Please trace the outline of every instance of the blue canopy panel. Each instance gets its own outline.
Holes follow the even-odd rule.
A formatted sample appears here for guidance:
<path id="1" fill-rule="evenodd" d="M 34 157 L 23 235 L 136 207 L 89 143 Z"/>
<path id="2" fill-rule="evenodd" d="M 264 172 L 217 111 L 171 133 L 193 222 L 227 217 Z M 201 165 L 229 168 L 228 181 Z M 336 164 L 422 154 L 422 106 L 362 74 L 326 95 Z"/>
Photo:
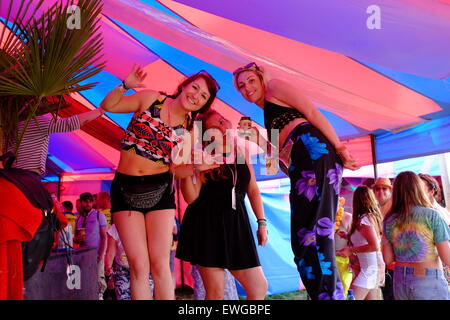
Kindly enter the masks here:
<path id="1" fill-rule="evenodd" d="M 190 23 L 187 21 L 171 10 L 157 1 L 155 0 L 140 0 L 140 2 L 144 3 L 169 15 L 181 21 L 187 22 Z"/>
<path id="2" fill-rule="evenodd" d="M 450 151 L 450 116 L 439 119 L 435 119 L 431 121 L 397 133 L 388 133 L 377 136 L 376 141 L 376 151 L 379 164 L 380 163 L 393 161 L 402 159 L 422 156 L 426 155 L 444 153 Z"/>
<path id="3" fill-rule="evenodd" d="M 422 173 L 428 174 L 432 176 L 441 176 L 441 170 L 439 162 L 439 157 L 435 155 L 433 156 L 420 157 L 418 158 L 406 159 L 393 162 L 395 176 L 404 171 L 411 171 L 417 174 Z"/>
<path id="4" fill-rule="evenodd" d="M 92 104 L 97 107 L 99 107 L 101 102 L 109 92 L 121 83 L 121 79 L 105 71 L 102 71 L 97 74 L 84 81 L 81 82 L 81 85 L 94 82 L 98 82 L 98 84 L 92 89 L 81 92 L 80 94 L 85 98 Z M 133 115 L 133 113 L 112 113 L 108 112 L 105 114 L 119 126 L 125 130 Z M 135 92 L 134 90 L 130 90 L 124 95 L 129 95 Z"/>
<path id="5" fill-rule="evenodd" d="M 300 278 L 295 264 L 290 242 L 290 208 L 288 198 L 290 187 L 290 183 L 288 179 L 282 179 L 274 182 L 274 187 L 260 186 L 264 209 L 270 239 L 264 247 L 258 246 L 256 237 L 255 240 L 262 268 L 269 284 L 267 295 L 270 295 L 299 290 L 300 286 Z M 256 219 L 249 201 L 246 197 L 246 205 L 253 234 L 256 234 L 257 226 Z M 245 296 L 245 292 L 240 284 L 237 281 L 238 293 L 241 296 Z"/>

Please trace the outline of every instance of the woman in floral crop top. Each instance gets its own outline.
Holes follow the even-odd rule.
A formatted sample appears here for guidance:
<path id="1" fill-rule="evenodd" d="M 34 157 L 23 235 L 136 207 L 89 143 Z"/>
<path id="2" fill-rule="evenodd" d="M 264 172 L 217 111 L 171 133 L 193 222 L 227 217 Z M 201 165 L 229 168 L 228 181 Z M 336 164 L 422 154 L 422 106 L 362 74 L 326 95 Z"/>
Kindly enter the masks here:
<path id="1" fill-rule="evenodd" d="M 219 88 L 215 80 L 206 72 L 202 71 L 184 80 L 173 95 L 165 95 L 155 90 L 143 90 L 128 96 L 123 95 L 129 89 L 143 88 L 146 74 L 141 68 L 135 66 L 132 71 L 120 85 L 109 93 L 101 103 L 101 108 L 108 112 L 124 113 L 133 112 L 133 117 L 122 140 L 120 161 L 111 188 L 111 211 L 130 266 L 132 299 L 152 299 L 152 294 L 148 282 L 150 269 L 154 280 L 154 299 L 174 299 L 174 291 L 169 262 L 169 258 L 175 209 L 175 199 L 172 184 L 172 174 L 192 175 L 194 170 L 193 165 L 174 166 L 174 157 L 179 151 L 185 129 L 190 130 L 197 114 L 206 112 L 210 107 Z M 197 164 L 195 170 L 199 171 L 217 167 L 216 165 Z"/>
<path id="2" fill-rule="evenodd" d="M 387 265 L 395 261 L 395 267 L 393 283 L 394 289 L 394 296 L 396 300 L 450 300 L 449 288 L 444 276 L 442 262 L 448 265 L 450 261 L 450 230 L 439 214 L 432 206 L 426 194 L 425 187 L 419 176 L 412 172 L 407 171 L 401 173 L 396 177 L 393 188 L 392 201 L 392 208 L 387 214 L 384 221 L 384 233 L 382 243 L 383 257 Z"/>

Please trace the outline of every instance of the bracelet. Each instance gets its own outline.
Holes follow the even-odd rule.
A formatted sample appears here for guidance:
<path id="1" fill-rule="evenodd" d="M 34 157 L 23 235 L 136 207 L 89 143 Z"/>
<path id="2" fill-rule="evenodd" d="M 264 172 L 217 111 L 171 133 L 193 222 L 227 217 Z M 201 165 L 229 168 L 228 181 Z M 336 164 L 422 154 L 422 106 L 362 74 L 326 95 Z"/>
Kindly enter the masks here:
<path id="1" fill-rule="evenodd" d="M 267 222 L 265 221 L 258 221 L 260 220 L 257 221 L 258 227 L 261 226 L 267 226 Z"/>
<path id="2" fill-rule="evenodd" d="M 126 86 L 125 81 L 126 80 L 122 80 L 121 84 L 119 84 L 118 88 L 121 88 L 125 90 L 126 91 L 128 91 L 130 88 Z"/>
<path id="3" fill-rule="evenodd" d="M 262 221 L 268 221 L 264 218 L 259 218 L 261 219 L 257 219 L 257 222 Z"/>
<path id="4" fill-rule="evenodd" d="M 122 83 L 123 88 L 127 91 L 130 89 L 132 88 L 127 87 L 124 79 L 122 82 Z"/>

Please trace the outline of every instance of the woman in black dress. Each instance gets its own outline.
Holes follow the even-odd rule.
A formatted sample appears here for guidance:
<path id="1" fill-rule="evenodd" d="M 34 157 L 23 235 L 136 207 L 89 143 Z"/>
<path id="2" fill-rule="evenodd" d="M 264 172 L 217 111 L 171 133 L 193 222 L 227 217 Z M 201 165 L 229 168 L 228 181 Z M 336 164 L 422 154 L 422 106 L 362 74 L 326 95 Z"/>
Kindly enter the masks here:
<path id="1" fill-rule="evenodd" d="M 181 180 L 181 189 L 184 198 L 189 204 L 183 217 L 176 257 L 197 266 L 199 270 L 206 289 L 206 300 L 214 300 L 223 299 L 225 282 L 224 277 L 224 269 L 228 269 L 244 288 L 247 294 L 247 299 L 257 300 L 264 299 L 268 286 L 267 282 L 260 264 L 244 201 L 247 194 L 258 223 L 257 237 L 259 245 L 265 245 L 268 237 L 262 202 L 252 166 L 248 158 L 240 151 L 235 152 L 233 139 L 226 131 L 231 128 L 231 123 L 215 111 L 210 110 L 202 118 L 202 126 L 214 143 L 214 156 L 224 156 L 224 163 L 220 167 L 206 173 L 197 174 Z"/>

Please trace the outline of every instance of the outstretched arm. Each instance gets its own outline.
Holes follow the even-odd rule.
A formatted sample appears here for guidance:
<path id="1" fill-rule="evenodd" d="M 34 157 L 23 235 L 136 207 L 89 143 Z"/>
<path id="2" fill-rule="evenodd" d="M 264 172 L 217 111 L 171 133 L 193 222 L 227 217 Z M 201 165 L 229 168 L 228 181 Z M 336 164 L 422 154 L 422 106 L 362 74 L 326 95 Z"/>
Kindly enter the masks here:
<path id="1" fill-rule="evenodd" d="M 269 81 L 267 88 L 267 92 L 269 96 L 272 96 L 290 106 L 296 109 L 302 113 L 310 123 L 320 130 L 335 148 L 337 152 L 341 157 L 344 163 L 344 167 L 354 170 L 358 169 L 360 167 L 345 147 L 340 141 L 334 129 L 324 115 L 313 105 L 311 101 L 302 94 L 299 89 L 284 81 L 275 79 Z"/>
<path id="2" fill-rule="evenodd" d="M 97 109 L 79 114 L 76 115 L 78 118 L 80 122 L 80 126 L 82 126 L 95 119 L 102 116 L 103 115 L 105 111 L 101 108 L 97 108 Z"/>
<path id="3" fill-rule="evenodd" d="M 155 101 L 159 94 L 157 91 L 149 90 L 144 90 L 125 97 L 124 94 L 127 90 L 121 86 L 118 86 L 110 91 L 101 103 L 100 106 L 104 111 L 118 113 L 125 113 L 141 111 L 149 106 L 149 101 Z M 146 73 L 139 67 L 135 65 L 131 73 L 126 78 L 124 81 L 125 85 L 128 89 L 142 88 L 145 86 L 142 83 L 146 77 Z"/>
<path id="4" fill-rule="evenodd" d="M 248 186 L 247 193 L 252 209 L 258 222 L 266 222 L 264 213 L 264 209 L 261 196 L 256 180 L 253 166 L 250 160 L 249 153 L 246 149 L 245 156 L 246 162 L 250 171 L 250 181 Z M 258 239 L 258 244 L 263 246 L 267 243 L 268 237 L 268 233 L 266 224 L 258 223 L 257 235 Z"/>

